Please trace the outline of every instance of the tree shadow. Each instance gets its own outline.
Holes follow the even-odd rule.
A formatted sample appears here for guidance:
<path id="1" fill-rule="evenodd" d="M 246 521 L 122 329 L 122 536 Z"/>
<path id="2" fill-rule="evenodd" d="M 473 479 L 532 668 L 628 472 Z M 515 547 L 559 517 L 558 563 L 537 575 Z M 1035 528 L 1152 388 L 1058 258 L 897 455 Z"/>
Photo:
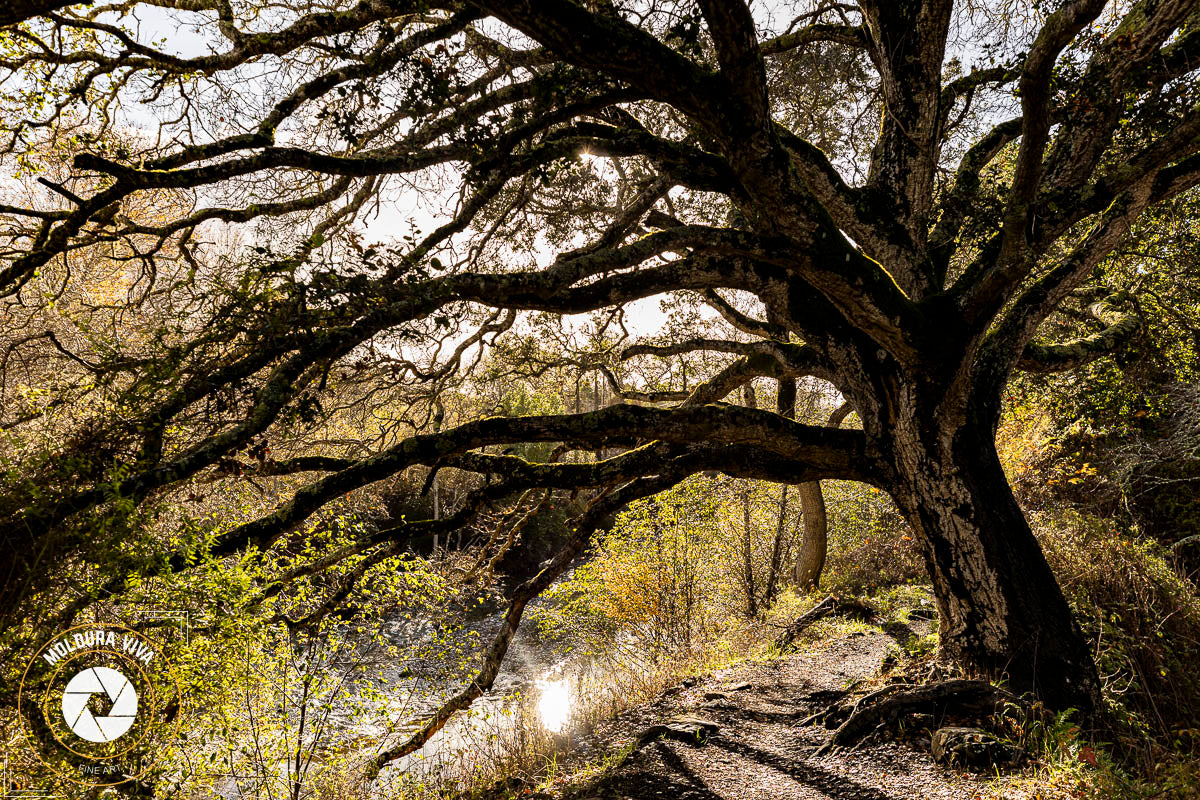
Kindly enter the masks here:
<path id="1" fill-rule="evenodd" d="M 835 800 L 842 798 L 857 800 L 902 800 L 895 796 L 800 760 L 760 749 L 739 741 L 730 741 L 715 736 L 710 742 L 710 746 L 716 746 L 787 775 L 797 782 L 819 790 Z"/>
<path id="2" fill-rule="evenodd" d="M 690 785 L 687 791 L 676 796 L 690 800 L 725 800 L 721 796 L 711 789 L 705 781 L 699 776 L 665 743 L 660 741 L 656 743 L 656 750 L 665 765 L 677 773 Z"/>
<path id="3" fill-rule="evenodd" d="M 811 715 L 810 709 L 805 709 L 793 711 L 767 711 L 735 707 L 730 710 L 729 716 L 766 724 L 791 725 Z"/>
<path id="4" fill-rule="evenodd" d="M 716 792 L 680 758 L 665 741 L 658 740 L 639 753 L 640 760 L 652 755 L 657 756 L 657 761 L 644 762 L 631 769 L 627 768 L 601 779 L 587 787 L 581 794 L 569 797 L 620 797 L 629 800 L 658 800 L 665 797 L 674 800 L 726 800 Z"/>
<path id="5" fill-rule="evenodd" d="M 921 635 L 916 629 L 902 622 L 894 621 L 890 621 L 881 625 L 881 630 L 899 646 L 906 651 L 909 644 Z"/>

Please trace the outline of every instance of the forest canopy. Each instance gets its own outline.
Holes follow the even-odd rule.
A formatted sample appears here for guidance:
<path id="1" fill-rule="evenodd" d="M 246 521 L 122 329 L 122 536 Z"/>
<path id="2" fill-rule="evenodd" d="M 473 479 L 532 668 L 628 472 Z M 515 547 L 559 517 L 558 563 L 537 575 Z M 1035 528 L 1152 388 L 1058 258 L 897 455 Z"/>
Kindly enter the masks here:
<path id="1" fill-rule="evenodd" d="M 0 12 L 0 536 L 4 669 L 13 669 L 42 630 L 97 617 L 155 585 L 185 606 L 216 592 L 225 611 L 299 629 L 332 617 L 407 558 L 448 547 L 470 555 L 470 578 L 519 561 L 503 624 L 471 679 L 420 731 L 378 756 L 375 769 L 412 750 L 490 687 L 526 606 L 578 561 L 629 504 L 714 475 L 798 487 L 806 516 L 817 514 L 820 481 L 855 481 L 890 497 L 915 540 L 935 595 L 943 655 L 1086 720 L 1101 710 L 1101 681 L 1090 646 L 1031 528 L 995 443 L 1005 414 L 1036 389 L 1096 418 L 1176 420 L 1195 370 L 1200 281 L 1195 249 L 1200 175 L 1200 4 L 1179 0 L 1028 2 L 897 2 L 285 0 L 21 0 Z M 1157 391 L 1133 398 L 1111 360 L 1154 341 Z M 1123 442 L 1168 461 L 1191 448 L 1187 432 Z M 761 602 L 786 578 L 778 551 Z"/>

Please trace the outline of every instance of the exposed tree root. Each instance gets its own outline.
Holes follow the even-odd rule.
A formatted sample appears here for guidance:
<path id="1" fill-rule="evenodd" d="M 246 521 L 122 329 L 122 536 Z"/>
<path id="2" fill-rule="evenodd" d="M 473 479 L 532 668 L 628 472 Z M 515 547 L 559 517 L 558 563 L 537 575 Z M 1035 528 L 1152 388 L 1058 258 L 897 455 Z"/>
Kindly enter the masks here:
<path id="1" fill-rule="evenodd" d="M 845 718 L 817 753 L 824 753 L 836 746 L 848 746 L 856 743 L 881 726 L 893 723 L 905 716 L 918 713 L 931 714 L 938 718 L 948 713 L 981 716 L 994 714 L 1008 704 L 1026 707 L 1026 703 L 1012 693 L 984 681 L 958 679 L 917 686 L 903 684 L 888 686 L 864 696 L 853 704 L 835 705 L 804 720 L 803 725 L 819 720 Z"/>
<path id="2" fill-rule="evenodd" d="M 838 598 L 830 594 L 815 606 L 802 614 L 788 626 L 776 641 L 777 646 L 784 648 L 790 646 L 806 628 L 821 619 L 835 613 L 866 620 L 874 617 L 875 613 L 874 609 L 855 599 Z"/>

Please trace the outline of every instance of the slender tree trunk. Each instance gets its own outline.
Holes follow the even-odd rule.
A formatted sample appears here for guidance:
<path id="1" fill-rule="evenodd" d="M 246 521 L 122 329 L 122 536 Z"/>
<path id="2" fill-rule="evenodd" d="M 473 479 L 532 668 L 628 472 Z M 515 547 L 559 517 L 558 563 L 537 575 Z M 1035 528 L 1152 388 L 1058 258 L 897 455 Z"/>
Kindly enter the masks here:
<path id="1" fill-rule="evenodd" d="M 435 471 L 433 476 L 432 485 L 433 516 L 434 520 L 441 520 L 441 495 L 439 482 L 440 474 Z M 445 411 L 444 407 L 440 401 L 435 401 L 431 421 L 434 432 L 440 432 L 444 421 Z M 439 547 L 439 534 L 433 534 L 432 550 L 435 555 Z M 449 535 L 447 535 L 446 546 L 449 550 Z"/>
<path id="2" fill-rule="evenodd" d="M 1037 541 L 1011 491 L 998 458 L 991 428 L 976 424 L 957 425 L 945 422 L 920 425 L 921 436 L 893 440 L 900 483 L 892 493 L 911 525 L 921 535 L 940 614 L 940 633 L 943 652 L 968 668 L 993 677 L 1006 677 L 1013 691 L 1034 693 L 1052 708 L 1077 708 L 1086 719 L 1099 708 L 1099 683 L 1091 653 Z"/>
<path id="3" fill-rule="evenodd" d="M 774 599 L 778 591 L 779 583 L 779 575 L 783 557 L 786 527 L 788 487 L 785 483 L 781 487 L 780 500 L 778 506 L 778 516 L 775 535 L 769 565 L 769 569 L 764 594 L 764 604 L 770 604 Z"/>
<path id="4" fill-rule="evenodd" d="M 827 511 L 820 483 L 815 481 L 797 485 L 803 520 L 803 539 L 793 572 L 794 581 L 799 589 L 806 591 L 818 589 L 828 550 L 827 538 L 828 526 Z M 838 427 L 853 409 L 849 402 L 840 405 L 830 416 L 826 424 L 829 427 Z"/>
<path id="5" fill-rule="evenodd" d="M 743 524 L 742 553 L 743 557 L 744 585 L 746 596 L 746 610 L 749 617 L 757 617 L 758 611 L 756 582 L 755 581 L 753 565 L 752 521 L 750 488 L 748 484 L 743 490 Z"/>
<path id="6" fill-rule="evenodd" d="M 770 604 L 778 592 L 785 540 L 788 492 L 788 487 L 785 483 L 781 488 L 775 537 L 773 544 L 764 596 L 764 604 Z M 777 381 L 777 391 L 776 408 L 778 413 L 785 418 L 795 419 L 797 392 L 797 382 L 795 378 L 787 378 Z"/>
<path id="7" fill-rule="evenodd" d="M 826 508 L 820 483 L 816 481 L 799 484 L 797 488 L 802 511 L 803 525 L 803 536 L 799 554 L 796 561 L 794 571 L 794 581 L 800 590 L 807 591 L 819 588 L 819 583 L 826 559 L 827 551 L 827 519 Z"/>
<path id="8" fill-rule="evenodd" d="M 744 586 L 746 593 L 746 607 L 747 615 L 752 618 L 758 616 L 757 591 L 753 563 L 753 558 L 751 492 L 751 486 L 749 482 L 743 482 L 742 500 L 743 504 L 743 529 L 742 546 L 744 581 Z M 743 398 L 746 406 L 750 408 L 757 408 L 757 400 L 754 385 L 751 381 L 743 386 Z"/>

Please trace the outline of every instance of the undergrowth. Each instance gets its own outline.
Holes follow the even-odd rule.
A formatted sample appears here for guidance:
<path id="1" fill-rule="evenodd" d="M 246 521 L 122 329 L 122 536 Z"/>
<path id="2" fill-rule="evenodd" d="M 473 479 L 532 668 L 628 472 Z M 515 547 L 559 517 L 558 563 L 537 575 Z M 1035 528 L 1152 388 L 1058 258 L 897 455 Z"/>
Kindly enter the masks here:
<path id="1" fill-rule="evenodd" d="M 1088 744 L 1084 759 L 1057 758 L 1050 761 L 1070 780 L 1081 772 L 1084 796 L 1190 798 L 1200 795 L 1200 600 L 1195 586 L 1172 570 L 1162 545 L 1121 532 L 1113 522 L 1072 512 L 1034 514 L 1033 526 L 1085 633 L 1093 645 L 1102 684 L 1106 715 L 1100 736 L 1108 740 L 1106 745 Z M 1088 786 L 1088 775 L 1096 776 L 1095 787 Z M 1094 752 L 1099 764 L 1089 763 Z"/>

